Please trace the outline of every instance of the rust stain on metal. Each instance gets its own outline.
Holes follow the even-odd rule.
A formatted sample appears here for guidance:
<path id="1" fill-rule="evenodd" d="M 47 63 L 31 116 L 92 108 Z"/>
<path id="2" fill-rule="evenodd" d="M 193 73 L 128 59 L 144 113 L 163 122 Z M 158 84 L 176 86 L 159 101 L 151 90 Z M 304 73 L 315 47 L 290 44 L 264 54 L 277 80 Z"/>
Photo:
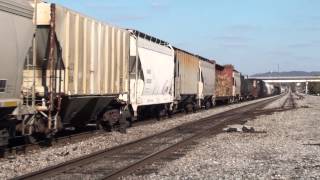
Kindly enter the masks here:
<path id="1" fill-rule="evenodd" d="M 228 97 L 232 96 L 233 82 L 233 72 L 234 68 L 233 65 L 226 65 L 224 66 L 216 65 L 216 97 L 224 97 L 228 96 Z"/>
<path id="2" fill-rule="evenodd" d="M 177 86 L 179 87 L 179 92 L 177 93 L 184 94 L 197 94 L 198 89 L 198 85 L 199 63 L 199 58 L 194 55 L 185 52 L 178 49 L 175 50 L 176 55 L 176 59 L 178 64 L 178 77 L 175 78 L 178 78 L 178 82 Z"/>
<path id="3" fill-rule="evenodd" d="M 52 127 L 51 120 L 52 122 L 52 113 L 54 110 L 54 103 L 56 91 L 56 84 L 55 80 L 56 80 L 55 60 L 54 55 L 56 42 L 55 41 L 55 4 L 52 4 L 51 7 L 51 12 L 50 31 L 50 49 L 49 53 L 50 71 L 50 82 L 49 86 L 50 90 L 49 95 L 50 93 L 49 102 L 49 112 L 48 119 L 49 117 L 48 125 L 48 129 L 51 129 Z"/>

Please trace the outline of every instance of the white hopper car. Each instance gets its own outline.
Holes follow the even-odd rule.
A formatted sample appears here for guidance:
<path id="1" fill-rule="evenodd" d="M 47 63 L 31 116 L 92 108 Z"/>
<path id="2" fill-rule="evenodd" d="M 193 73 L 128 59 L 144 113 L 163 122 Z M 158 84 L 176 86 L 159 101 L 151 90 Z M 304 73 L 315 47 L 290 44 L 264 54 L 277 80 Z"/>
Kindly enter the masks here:
<path id="1" fill-rule="evenodd" d="M 32 44 L 32 40 L 34 29 L 33 22 L 32 24 L 33 11 L 32 7 L 24 0 L 0 0 L 0 37 L 1 41 L 0 46 L 0 118 L 0 146 L 5 145 L 8 138 L 8 130 L 13 136 L 15 123 L 17 119 L 11 120 L 14 115 L 20 119 L 22 118 L 17 116 L 23 113 L 21 98 L 21 91 L 22 73 L 27 53 Z"/>

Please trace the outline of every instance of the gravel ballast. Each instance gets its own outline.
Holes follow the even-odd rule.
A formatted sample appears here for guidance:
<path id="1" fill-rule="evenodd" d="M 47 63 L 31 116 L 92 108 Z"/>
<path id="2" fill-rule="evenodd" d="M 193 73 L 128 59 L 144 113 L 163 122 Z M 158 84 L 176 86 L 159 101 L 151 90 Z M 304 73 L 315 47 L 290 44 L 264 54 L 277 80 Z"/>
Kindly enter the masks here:
<path id="1" fill-rule="evenodd" d="M 250 104 L 255 102 L 265 100 L 263 99 L 237 104 L 230 105 L 222 107 L 217 107 L 209 110 L 174 118 L 169 119 L 150 124 L 135 127 L 128 129 L 127 134 L 122 134 L 115 132 L 95 137 L 94 138 L 71 144 L 67 144 L 62 147 L 53 147 L 28 153 L 25 155 L 20 155 L 10 159 L 0 159 L 0 179 L 6 179 L 11 178 L 35 171 L 51 166 L 85 155 L 101 150 L 109 148 L 132 141 L 157 133 L 167 130 L 188 122 L 194 121 L 235 108 Z"/>
<path id="2" fill-rule="evenodd" d="M 263 115 L 252 121 L 245 124 L 261 131 L 266 131 L 266 133 L 223 133 L 203 140 L 191 151 L 181 158 L 177 160 L 167 163 L 157 171 L 151 174 L 142 176 L 128 176 L 123 179 L 320 179 L 320 137 L 320 97 L 308 96 L 301 100 L 296 100 L 297 108 L 292 110 L 277 112 L 271 115 Z M 283 99 L 278 101 L 265 108 L 275 108 L 282 105 Z"/>

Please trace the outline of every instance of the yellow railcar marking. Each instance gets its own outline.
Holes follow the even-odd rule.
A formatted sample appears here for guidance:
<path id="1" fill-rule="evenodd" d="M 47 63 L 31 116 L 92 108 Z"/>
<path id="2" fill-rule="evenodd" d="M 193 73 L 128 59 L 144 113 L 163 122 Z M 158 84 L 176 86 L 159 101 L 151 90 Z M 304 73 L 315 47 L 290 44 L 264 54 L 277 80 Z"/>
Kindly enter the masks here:
<path id="1" fill-rule="evenodd" d="M 2 103 L 3 107 L 15 107 L 19 104 L 17 102 L 13 101 L 7 101 L 9 102 L 4 102 Z"/>

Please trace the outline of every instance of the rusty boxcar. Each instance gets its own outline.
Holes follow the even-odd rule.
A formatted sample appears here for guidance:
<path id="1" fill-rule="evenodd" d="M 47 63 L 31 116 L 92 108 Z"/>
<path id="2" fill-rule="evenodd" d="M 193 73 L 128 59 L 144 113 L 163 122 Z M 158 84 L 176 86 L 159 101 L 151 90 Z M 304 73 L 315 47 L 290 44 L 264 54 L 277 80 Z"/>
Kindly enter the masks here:
<path id="1" fill-rule="evenodd" d="M 233 95 L 233 101 L 240 101 L 241 97 L 241 73 L 236 70 L 233 70 L 233 92 L 232 97 Z"/>
<path id="2" fill-rule="evenodd" d="M 245 101 L 246 100 L 251 100 L 256 98 L 263 92 L 259 93 L 259 92 L 261 88 L 257 85 L 260 83 L 256 81 L 258 80 L 249 79 L 245 77 L 241 77 L 241 85 L 242 87 L 241 94 Z"/>
<path id="3" fill-rule="evenodd" d="M 216 95 L 215 91 L 216 87 L 216 67 L 215 69 L 216 64 L 215 61 L 204 58 L 199 56 L 200 60 L 201 58 L 200 65 L 200 70 L 199 95 L 201 100 L 200 105 L 205 107 L 206 108 L 212 107 L 215 103 L 216 99 Z"/>
<path id="4" fill-rule="evenodd" d="M 215 89 L 215 76 L 211 76 L 215 73 L 215 62 L 204 58 L 199 56 L 177 48 L 175 48 L 175 102 L 178 109 L 183 109 L 187 112 L 194 110 L 203 106 L 207 107 L 212 106 L 215 102 L 214 87 Z"/>
<path id="5" fill-rule="evenodd" d="M 234 83 L 233 76 L 234 67 L 231 65 L 227 65 L 223 66 L 216 64 L 216 86 L 215 90 L 216 94 L 216 100 L 219 101 L 231 101 L 231 100 L 233 96 L 233 87 Z"/>
<path id="6" fill-rule="evenodd" d="M 264 97 L 264 82 L 262 80 L 256 79 L 246 79 L 247 86 L 249 99 L 254 99 L 262 97 Z"/>
<path id="7" fill-rule="evenodd" d="M 175 97 L 177 109 L 185 109 L 187 112 L 193 110 L 197 106 L 198 100 L 200 97 L 198 96 L 199 86 L 199 71 L 200 59 L 195 55 L 185 51 L 175 48 Z"/>
<path id="8" fill-rule="evenodd" d="M 248 100 L 250 99 L 250 95 L 249 86 L 248 80 L 245 76 L 241 75 L 240 77 L 241 81 L 241 100 Z"/>

